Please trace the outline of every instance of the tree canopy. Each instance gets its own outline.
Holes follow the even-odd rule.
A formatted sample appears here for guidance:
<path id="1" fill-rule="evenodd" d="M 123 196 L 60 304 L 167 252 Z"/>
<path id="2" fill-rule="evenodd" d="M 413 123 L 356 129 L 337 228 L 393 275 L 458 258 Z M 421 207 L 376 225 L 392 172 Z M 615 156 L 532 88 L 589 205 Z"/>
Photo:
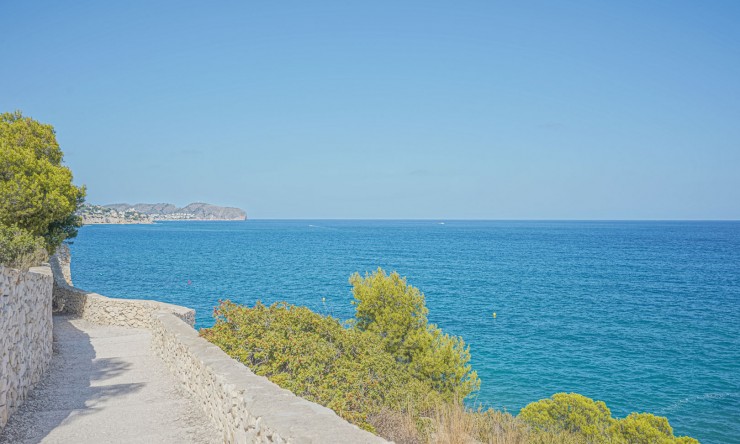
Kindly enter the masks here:
<path id="1" fill-rule="evenodd" d="M 398 362 L 408 365 L 411 370 L 418 378 L 430 381 L 435 389 L 449 400 L 461 400 L 479 388 L 480 382 L 476 373 L 469 364 L 470 352 L 461 337 L 447 335 L 435 325 L 428 322 L 424 295 L 416 288 L 410 285 L 396 272 L 387 274 L 379 267 L 373 274 L 366 274 L 363 279 L 357 272 L 348 279 L 352 285 L 356 312 L 354 325 L 358 330 L 373 333 L 381 342 L 385 350 L 395 357 Z"/>
<path id="2" fill-rule="evenodd" d="M 535 429 L 550 432 L 567 432 L 583 438 L 589 443 L 644 444 L 698 444 L 697 440 L 686 436 L 676 437 L 667 419 L 647 413 L 633 413 L 622 419 L 613 418 L 609 409 L 603 401 L 597 401 L 576 393 L 558 393 L 549 398 L 530 403 L 520 411 L 518 418 Z"/>
<path id="3" fill-rule="evenodd" d="M 84 200 L 85 188 L 74 186 L 72 172 L 63 163 L 63 153 L 56 139 L 54 128 L 50 125 L 41 123 L 18 112 L 0 114 L 0 226 L 5 228 L 0 233 L 4 238 L 1 243 L 9 245 L 9 250 L 18 251 L 21 255 L 37 257 L 38 253 L 32 253 L 29 249 L 38 249 L 40 239 L 47 254 L 52 254 L 64 240 L 76 236 L 80 222 L 75 212 Z M 2 257 L 2 261 L 7 265 L 25 265 L 16 261 L 14 257 Z"/>

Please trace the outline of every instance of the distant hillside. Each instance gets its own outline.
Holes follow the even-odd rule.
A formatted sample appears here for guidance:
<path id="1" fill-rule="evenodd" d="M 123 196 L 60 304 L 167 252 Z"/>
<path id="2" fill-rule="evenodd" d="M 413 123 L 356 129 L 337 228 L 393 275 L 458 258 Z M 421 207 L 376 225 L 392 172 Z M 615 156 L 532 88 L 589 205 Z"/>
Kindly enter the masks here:
<path id="1" fill-rule="evenodd" d="M 121 209 L 120 210 L 96 205 L 84 204 L 76 213 L 82 218 L 83 225 L 102 224 L 150 224 L 154 221 L 150 216 L 129 208 Z"/>
<path id="2" fill-rule="evenodd" d="M 205 203 L 192 203 L 182 208 L 179 208 L 172 204 L 166 203 L 160 203 L 152 204 L 140 203 L 132 205 L 125 203 L 105 205 L 103 207 L 119 211 L 135 211 L 141 214 L 148 215 L 154 220 L 246 220 L 246 212 L 238 208 L 230 207 L 222 207 Z"/>

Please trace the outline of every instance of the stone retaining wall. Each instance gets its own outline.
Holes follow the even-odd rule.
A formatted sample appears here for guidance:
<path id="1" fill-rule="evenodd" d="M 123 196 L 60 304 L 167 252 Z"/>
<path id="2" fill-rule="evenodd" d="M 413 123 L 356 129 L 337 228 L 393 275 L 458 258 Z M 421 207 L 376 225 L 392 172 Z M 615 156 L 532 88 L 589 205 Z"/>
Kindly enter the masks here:
<path id="1" fill-rule="evenodd" d="M 0 431 L 4 428 L 10 415 L 17 410 L 24 400 L 28 392 L 38 383 L 49 366 L 52 355 L 52 275 L 48 266 L 33 268 L 26 272 L 0 266 Z"/>
<path id="2" fill-rule="evenodd" d="M 153 347 L 176 376 L 201 404 L 205 412 L 224 430 L 224 443 L 308 443 L 345 444 L 382 443 L 386 441 L 349 423 L 327 408 L 299 397 L 264 378 L 256 375 L 248 368 L 230 357 L 219 348 L 199 336 L 197 332 L 170 313 L 157 313 L 155 317 L 153 332 Z"/>
<path id="3" fill-rule="evenodd" d="M 76 288 L 71 285 L 70 259 L 69 248 L 63 244 L 49 262 L 54 277 L 53 300 L 53 306 L 56 311 L 73 314 L 97 324 L 144 328 L 152 328 L 152 314 L 160 311 L 174 314 L 192 327 L 195 321 L 195 311 L 189 308 L 155 301 L 111 298 Z"/>
<path id="4" fill-rule="evenodd" d="M 54 291 L 56 303 L 61 303 L 61 312 L 73 314 L 94 323 L 104 325 L 112 325 L 139 328 L 152 328 L 153 313 L 168 312 L 180 318 L 192 328 L 195 321 L 195 311 L 185 307 L 148 300 L 135 300 L 110 298 L 94 293 L 83 291 L 65 284 L 55 285 Z"/>
<path id="5" fill-rule="evenodd" d="M 83 291 L 71 286 L 68 250 L 63 250 L 49 261 L 54 275 L 54 305 L 59 310 L 76 314 L 95 323 L 149 328 L 152 332 L 152 348 L 162 359 L 187 391 L 199 402 L 204 412 L 221 427 L 225 443 L 369 443 L 382 443 L 386 441 L 347 422 L 330 409 L 308 401 L 274 384 L 267 379 L 256 375 L 247 367 L 225 354 L 221 349 L 202 338 L 194 329 L 194 311 L 188 308 L 151 301 L 115 299 Z"/>

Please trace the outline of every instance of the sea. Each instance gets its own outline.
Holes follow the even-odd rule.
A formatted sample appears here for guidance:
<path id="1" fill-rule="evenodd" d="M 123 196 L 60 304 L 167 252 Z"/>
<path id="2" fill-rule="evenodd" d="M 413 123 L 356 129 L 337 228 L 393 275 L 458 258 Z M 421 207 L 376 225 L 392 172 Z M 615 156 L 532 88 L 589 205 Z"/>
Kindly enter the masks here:
<path id="1" fill-rule="evenodd" d="M 284 301 L 344 320 L 353 316 L 350 274 L 395 270 L 425 294 L 430 320 L 449 334 L 461 336 L 471 349 L 471 362 L 482 382 L 480 391 L 468 400 L 470 405 L 503 409 L 514 414 L 527 404 L 559 392 L 575 392 L 605 402 L 616 418 L 635 412 L 648 412 L 668 417 L 676 435 L 690 435 L 705 443 L 740 443 L 740 222 L 480 221 L 430 220 L 399 221 L 321 220 L 252 220 L 233 222 L 164 222 L 151 225 L 94 225 L 81 228 L 71 247 L 73 281 L 78 287 L 112 297 L 155 300 L 187 306 L 197 310 L 196 328 L 213 325 L 213 308 L 224 298 L 246 305 Z"/>

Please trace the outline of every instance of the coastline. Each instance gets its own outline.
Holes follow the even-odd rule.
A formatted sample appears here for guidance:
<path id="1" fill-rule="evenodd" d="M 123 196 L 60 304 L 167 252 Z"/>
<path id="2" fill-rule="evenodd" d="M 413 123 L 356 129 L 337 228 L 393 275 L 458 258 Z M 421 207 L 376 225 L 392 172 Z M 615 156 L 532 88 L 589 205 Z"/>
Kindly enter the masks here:
<path id="1" fill-rule="evenodd" d="M 150 225 L 162 222 L 239 222 L 248 220 L 246 219 L 154 219 L 149 221 L 125 221 L 115 222 L 111 221 L 99 222 L 83 221 L 82 226 L 95 225 Z"/>
<path id="2" fill-rule="evenodd" d="M 107 224 L 149 224 L 161 221 L 235 221 L 248 219 L 246 212 L 238 208 L 228 207 L 222 207 L 205 203 L 196 202 L 180 208 L 168 203 L 154 204 L 138 204 L 132 205 L 126 204 L 98 205 L 85 204 L 76 212 L 81 218 L 83 225 Z"/>

